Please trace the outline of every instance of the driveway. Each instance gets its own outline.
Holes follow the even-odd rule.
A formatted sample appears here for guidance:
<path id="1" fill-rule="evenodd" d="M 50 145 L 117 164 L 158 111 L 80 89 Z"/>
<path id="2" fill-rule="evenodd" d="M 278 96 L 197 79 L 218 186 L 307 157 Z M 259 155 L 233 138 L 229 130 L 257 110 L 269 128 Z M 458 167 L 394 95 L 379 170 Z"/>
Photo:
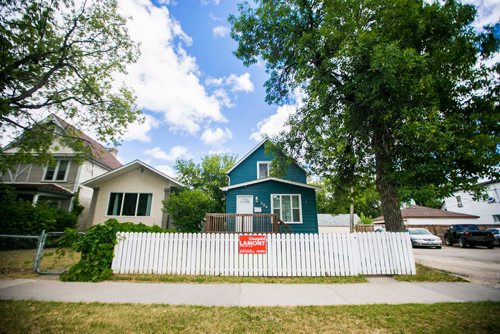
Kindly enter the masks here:
<path id="1" fill-rule="evenodd" d="M 441 249 L 413 248 L 416 262 L 431 267 L 451 272 L 462 276 L 472 282 L 475 282 L 495 287 L 500 287 L 500 248 L 488 249 L 482 247 L 472 248 L 461 248 L 457 246 L 452 247 L 445 246 Z"/>

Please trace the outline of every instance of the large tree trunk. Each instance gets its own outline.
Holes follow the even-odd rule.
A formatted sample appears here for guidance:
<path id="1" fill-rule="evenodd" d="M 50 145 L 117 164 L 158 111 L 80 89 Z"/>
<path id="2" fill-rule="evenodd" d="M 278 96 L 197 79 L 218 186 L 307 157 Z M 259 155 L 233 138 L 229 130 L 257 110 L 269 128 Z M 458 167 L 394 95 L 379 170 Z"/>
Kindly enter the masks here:
<path id="1" fill-rule="evenodd" d="M 376 161 L 376 187 L 381 199 L 382 211 L 384 218 L 385 226 L 387 231 L 396 232 L 400 232 L 405 231 L 405 227 L 403 221 L 400 208 L 400 201 L 397 192 L 397 186 L 387 177 L 392 170 L 392 166 L 389 157 L 384 153 L 376 153 L 375 157 Z"/>

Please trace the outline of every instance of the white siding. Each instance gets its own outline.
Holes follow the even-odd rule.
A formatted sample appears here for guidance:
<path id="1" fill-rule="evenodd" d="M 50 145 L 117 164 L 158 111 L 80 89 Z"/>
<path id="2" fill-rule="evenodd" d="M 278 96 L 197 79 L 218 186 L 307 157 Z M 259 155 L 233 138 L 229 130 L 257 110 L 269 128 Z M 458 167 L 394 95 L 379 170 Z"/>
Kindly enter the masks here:
<path id="1" fill-rule="evenodd" d="M 319 233 L 350 233 L 350 227 L 348 226 L 319 226 L 318 229 L 319 229 Z"/>
<path id="2" fill-rule="evenodd" d="M 92 222 L 90 221 L 89 212 L 92 198 L 93 194 L 93 189 L 85 186 L 80 186 L 80 204 L 85 207 L 79 218 L 79 229 L 84 230 L 91 226 Z M 91 161 L 85 161 L 80 167 L 80 172 L 78 177 L 77 184 L 78 185 L 88 180 L 108 172 L 108 170 L 95 163 Z"/>
<path id="3" fill-rule="evenodd" d="M 174 185 L 167 180 L 145 168 L 138 167 L 127 173 L 113 178 L 107 181 L 103 181 L 100 185 L 94 216 L 93 224 L 98 224 L 103 222 L 110 218 L 115 218 L 122 222 L 143 223 L 150 226 L 157 225 L 161 226 L 163 201 L 165 194 L 165 189 Z M 110 194 L 111 192 L 124 193 L 153 193 L 152 199 L 151 216 L 108 216 L 107 211 Z"/>
<path id="4" fill-rule="evenodd" d="M 409 218 L 404 220 L 405 225 L 441 225 L 464 224 L 478 224 L 480 220 L 476 219 L 460 219 L 454 218 L 456 219 L 430 218 Z"/>
<path id="5" fill-rule="evenodd" d="M 480 216 L 481 217 L 477 220 L 477 224 L 494 224 L 493 215 L 500 215 L 500 182 L 488 184 L 486 190 L 487 196 L 496 200 L 492 203 L 488 203 L 488 201 L 482 200 L 475 201 L 470 193 L 458 192 L 451 197 L 446 198 L 443 207 L 445 210 L 454 212 L 463 213 Z M 461 197 L 462 207 L 459 207 L 457 201 L 457 196 Z"/>

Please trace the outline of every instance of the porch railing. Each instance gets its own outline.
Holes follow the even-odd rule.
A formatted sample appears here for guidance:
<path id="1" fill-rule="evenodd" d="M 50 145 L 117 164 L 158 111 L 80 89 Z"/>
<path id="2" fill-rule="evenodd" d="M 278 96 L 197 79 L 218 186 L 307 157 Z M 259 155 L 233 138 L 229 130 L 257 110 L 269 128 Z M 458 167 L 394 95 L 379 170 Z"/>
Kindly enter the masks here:
<path id="1" fill-rule="evenodd" d="M 204 232 L 209 233 L 288 233 L 292 232 L 291 227 L 286 224 L 273 214 L 244 214 L 222 213 L 208 213 L 205 217 Z"/>

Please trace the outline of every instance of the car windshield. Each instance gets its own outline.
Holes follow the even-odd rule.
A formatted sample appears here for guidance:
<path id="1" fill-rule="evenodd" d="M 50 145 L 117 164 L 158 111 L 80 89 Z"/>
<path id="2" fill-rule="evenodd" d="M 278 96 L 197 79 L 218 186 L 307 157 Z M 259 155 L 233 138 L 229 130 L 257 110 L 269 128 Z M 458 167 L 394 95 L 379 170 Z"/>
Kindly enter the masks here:
<path id="1" fill-rule="evenodd" d="M 421 228 L 416 228 L 418 229 L 409 229 L 409 233 L 413 235 L 431 235 L 433 234 L 429 231 L 425 229 Z"/>

